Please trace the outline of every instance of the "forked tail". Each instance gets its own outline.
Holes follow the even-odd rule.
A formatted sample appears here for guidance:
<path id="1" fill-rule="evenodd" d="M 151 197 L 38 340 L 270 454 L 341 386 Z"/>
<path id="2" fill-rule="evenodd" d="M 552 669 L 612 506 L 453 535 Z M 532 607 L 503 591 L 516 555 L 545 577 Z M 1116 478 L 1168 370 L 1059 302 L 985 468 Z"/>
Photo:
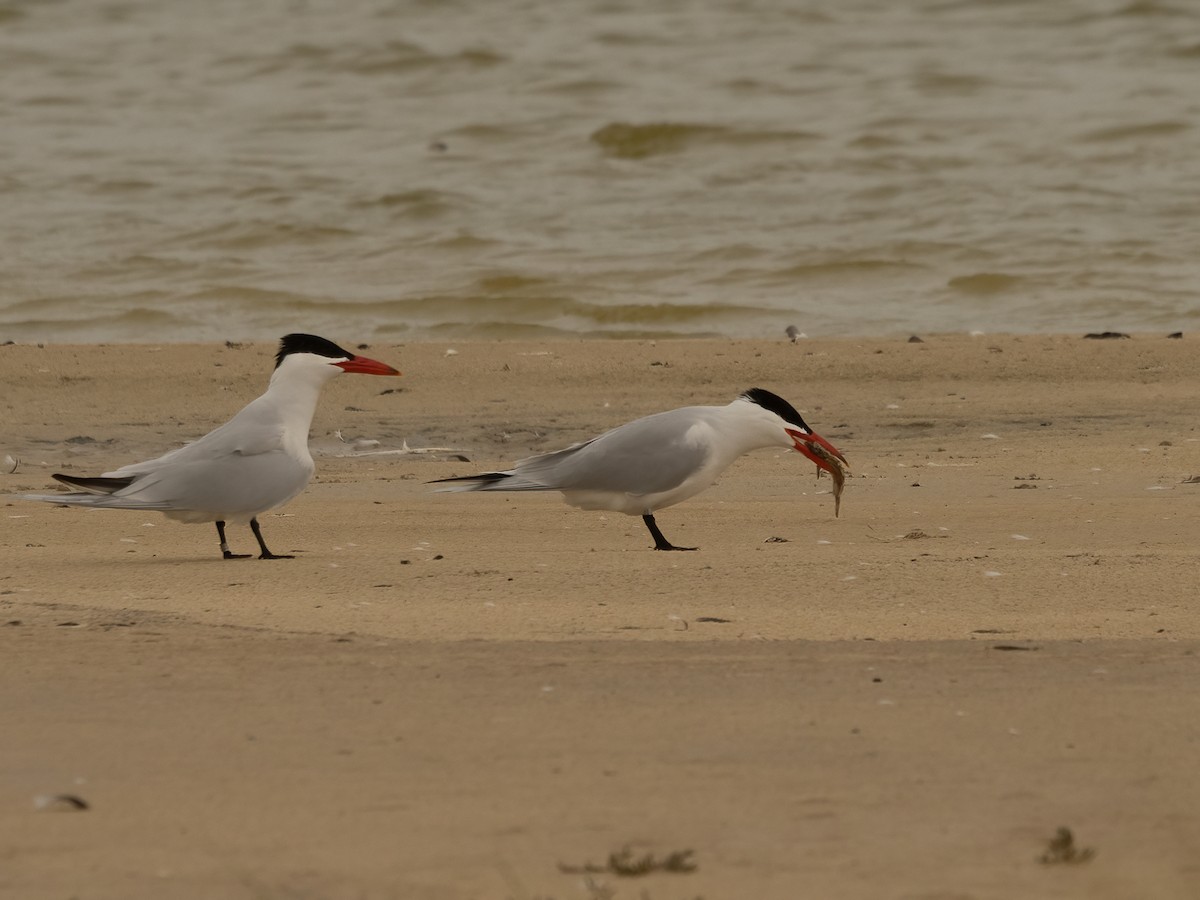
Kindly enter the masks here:
<path id="1" fill-rule="evenodd" d="M 61 474 L 53 474 L 53 478 L 58 481 L 69 486 L 77 488 L 89 493 L 102 495 L 111 494 L 130 485 L 134 481 L 134 476 L 118 477 L 78 477 Z"/>
<path id="2" fill-rule="evenodd" d="M 112 495 L 133 483 L 135 476 L 115 477 L 77 477 L 54 473 L 53 478 L 62 483 L 80 489 L 79 493 L 37 494 L 18 495 L 24 499 L 63 505 L 84 507 L 165 511 L 173 508 L 171 503 L 166 501 L 148 501 Z"/>
<path id="3" fill-rule="evenodd" d="M 513 478 L 513 473 L 499 472 L 489 472 L 466 476 L 460 476 L 433 480 L 426 483 L 450 486 L 436 488 L 437 491 L 446 492 L 479 491 L 484 490 L 506 490 L 505 482 Z"/>

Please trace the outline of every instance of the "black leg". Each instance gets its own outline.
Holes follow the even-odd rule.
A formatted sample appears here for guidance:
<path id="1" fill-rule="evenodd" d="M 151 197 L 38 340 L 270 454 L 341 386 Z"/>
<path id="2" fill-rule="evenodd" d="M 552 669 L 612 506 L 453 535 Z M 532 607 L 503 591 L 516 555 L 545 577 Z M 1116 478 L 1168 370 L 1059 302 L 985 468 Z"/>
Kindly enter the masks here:
<path id="1" fill-rule="evenodd" d="M 655 541 L 655 550 L 666 551 L 693 551 L 698 548 L 693 547 L 678 547 L 671 544 L 664 536 L 658 527 L 652 514 L 645 514 L 642 518 Z"/>
<path id="2" fill-rule="evenodd" d="M 261 559 L 290 559 L 295 557 L 288 555 L 278 555 L 271 553 L 267 547 L 262 536 L 259 524 L 256 517 L 250 520 L 250 526 L 253 533 L 258 542 L 262 552 L 258 558 Z"/>
<path id="3" fill-rule="evenodd" d="M 230 551 L 226 538 L 225 531 L 225 521 L 218 521 L 215 523 L 218 532 L 220 543 L 220 547 L 224 559 L 238 559 L 249 558 L 250 554 L 235 554 Z"/>

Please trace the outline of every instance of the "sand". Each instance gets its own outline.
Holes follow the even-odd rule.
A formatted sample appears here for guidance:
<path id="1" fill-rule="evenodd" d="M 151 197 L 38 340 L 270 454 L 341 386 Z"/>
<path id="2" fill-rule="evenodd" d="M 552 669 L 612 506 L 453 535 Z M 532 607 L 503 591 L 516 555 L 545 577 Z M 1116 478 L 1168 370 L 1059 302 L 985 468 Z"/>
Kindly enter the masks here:
<path id="1" fill-rule="evenodd" d="M 301 498 L 261 519 L 268 544 L 296 559 L 222 561 L 211 525 L 180 525 L 155 514 L 67 509 L 11 497 L 52 488 L 51 472 L 95 473 L 178 446 L 223 421 L 266 386 L 272 346 L 0 346 L 0 453 L 21 459 L 16 473 L 0 475 L 4 517 L 0 540 L 0 896 L 27 898 L 373 898 L 537 900 L 1164 898 L 1200 897 L 1200 620 L 1195 613 L 1200 506 L 1199 357 L 1190 341 L 1139 335 L 1130 340 L 990 336 L 889 340 L 476 343 L 373 345 L 365 353 L 404 369 L 402 380 L 346 376 L 327 387 L 311 433 L 318 474 Z M 724 403 L 752 385 L 786 396 L 853 464 L 838 519 L 829 487 L 798 454 L 761 450 L 738 461 L 711 490 L 657 516 L 667 537 L 697 553 L 656 553 L 639 519 L 567 508 L 556 495 L 436 494 L 425 483 L 563 446 L 640 415 L 690 403 Z M 617 875 L 607 861 L 628 847 L 625 859 L 695 870 Z M 1063 825 L 1085 859 L 1040 862 Z M 62 793 L 82 798 L 88 810 L 37 808 Z M 253 549 L 248 528 L 229 529 L 235 550 Z"/>

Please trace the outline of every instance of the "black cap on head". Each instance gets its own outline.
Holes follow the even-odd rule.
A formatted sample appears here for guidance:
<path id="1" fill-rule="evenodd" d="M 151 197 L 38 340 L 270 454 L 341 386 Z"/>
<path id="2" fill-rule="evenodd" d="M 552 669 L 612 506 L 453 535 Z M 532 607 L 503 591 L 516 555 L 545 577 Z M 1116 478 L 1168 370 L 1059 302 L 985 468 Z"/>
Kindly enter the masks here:
<path id="1" fill-rule="evenodd" d="M 751 388 L 740 395 L 742 399 L 752 402 L 767 410 L 776 414 L 786 422 L 797 427 L 810 434 L 811 430 L 798 411 L 788 402 L 772 392 L 759 388 Z"/>
<path id="2" fill-rule="evenodd" d="M 276 356 L 276 369 L 281 364 L 286 356 L 295 353 L 309 353 L 335 359 L 353 359 L 355 354 L 345 350 L 332 342 L 321 337 L 308 334 L 295 333 L 286 335 L 281 339 L 279 349 Z"/>

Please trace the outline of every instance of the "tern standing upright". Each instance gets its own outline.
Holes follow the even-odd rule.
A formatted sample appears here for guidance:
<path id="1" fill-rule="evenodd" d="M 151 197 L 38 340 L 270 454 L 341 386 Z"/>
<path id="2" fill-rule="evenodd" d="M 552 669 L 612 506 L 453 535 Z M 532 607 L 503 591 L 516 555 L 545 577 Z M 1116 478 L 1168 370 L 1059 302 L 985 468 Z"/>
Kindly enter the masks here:
<path id="1" fill-rule="evenodd" d="M 754 387 L 726 406 L 693 406 L 655 414 L 629 422 L 588 441 L 554 452 L 518 461 L 511 470 L 440 479 L 432 483 L 449 484 L 439 491 L 562 491 L 566 503 L 583 509 L 612 511 L 641 516 L 655 542 L 655 549 L 664 551 L 697 549 L 671 545 L 657 526 L 654 513 L 704 491 L 735 460 L 751 450 L 773 447 L 793 448 L 833 476 L 836 488 L 840 492 L 846 460 L 834 446 L 812 431 L 796 409 L 774 393 Z"/>
<path id="2" fill-rule="evenodd" d="M 263 540 L 257 515 L 285 504 L 305 488 L 315 468 L 308 446 L 308 433 L 322 386 L 341 372 L 392 376 L 402 374 L 388 365 L 350 352 L 321 337 L 304 334 L 290 334 L 282 338 L 267 391 L 223 425 L 195 441 L 155 459 L 125 466 L 96 478 L 54 474 L 54 479 L 82 491 L 78 493 L 25 495 L 26 499 L 83 507 L 161 511 L 170 518 L 189 523 L 215 522 L 224 559 L 248 558 L 249 554 L 233 554 L 225 537 L 225 523 L 248 523 L 261 549 L 260 559 L 292 558 L 271 553 Z"/>

